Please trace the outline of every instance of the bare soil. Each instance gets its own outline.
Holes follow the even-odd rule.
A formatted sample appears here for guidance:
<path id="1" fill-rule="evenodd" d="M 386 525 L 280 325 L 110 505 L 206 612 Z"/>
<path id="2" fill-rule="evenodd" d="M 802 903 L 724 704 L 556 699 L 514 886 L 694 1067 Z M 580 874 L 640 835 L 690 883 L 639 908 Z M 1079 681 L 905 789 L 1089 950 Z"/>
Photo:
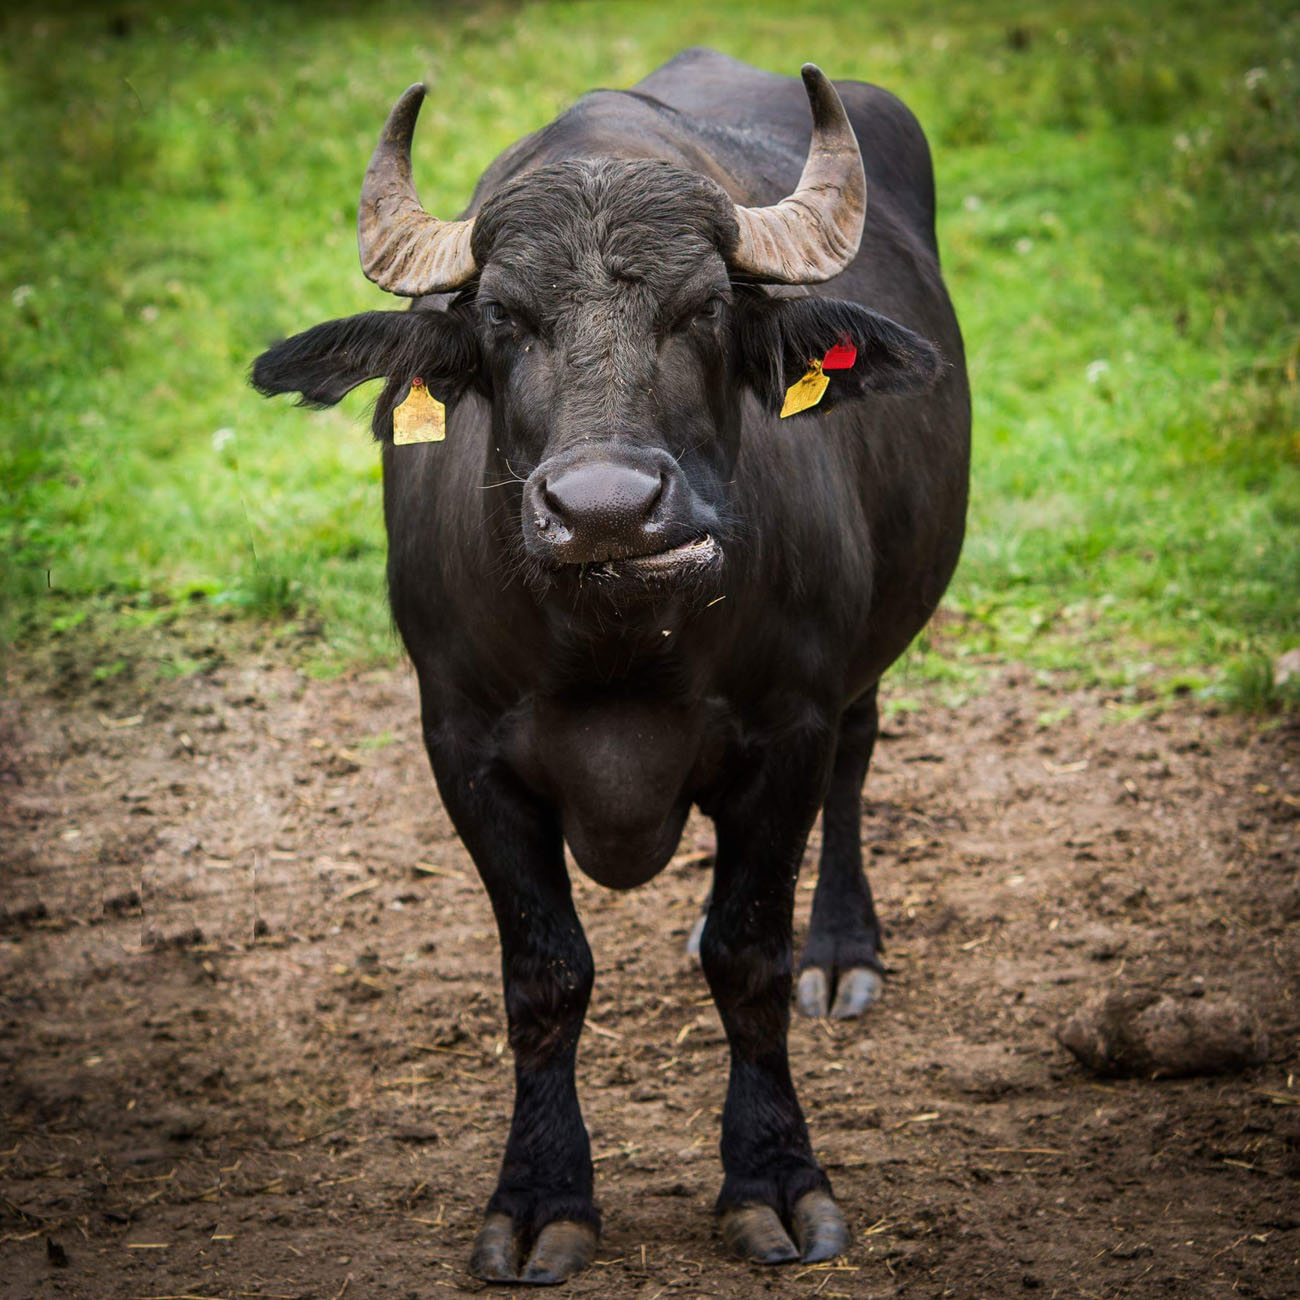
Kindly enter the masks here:
<path id="1" fill-rule="evenodd" d="M 1300 1295 L 1300 1011 L 1300 724 L 1213 716 L 1191 701 L 1140 718 L 1104 692 L 1067 690 L 1010 670 L 955 709 L 930 701 L 890 719 L 870 778 L 863 834 L 889 944 L 886 999 L 859 1023 L 794 1022 L 791 1055 L 816 1146 L 856 1233 L 851 1253 L 837 1265 L 764 1270 L 727 1259 L 711 1225 L 726 1047 L 702 980 L 682 948 L 708 884 L 709 825 L 693 820 L 673 866 L 645 889 L 619 896 L 575 878 L 599 973 L 579 1067 L 606 1225 L 597 1264 L 567 1288 L 580 1297 L 1260 1296 Z M 14 672 L 0 721 L 0 1296 L 197 1297 L 333 1300 L 485 1291 L 462 1271 L 504 1140 L 511 1089 L 491 911 L 433 789 L 418 739 L 414 682 L 401 670 L 320 683 L 254 655 L 152 687 Z M 1269 1038 L 1267 1061 L 1244 1072 L 1204 1078 L 1097 1080 L 1053 1039 L 1059 1021 L 1104 987 L 1232 996 L 1252 1009 Z M 815 836 L 797 920 L 805 923 L 815 869 Z"/>

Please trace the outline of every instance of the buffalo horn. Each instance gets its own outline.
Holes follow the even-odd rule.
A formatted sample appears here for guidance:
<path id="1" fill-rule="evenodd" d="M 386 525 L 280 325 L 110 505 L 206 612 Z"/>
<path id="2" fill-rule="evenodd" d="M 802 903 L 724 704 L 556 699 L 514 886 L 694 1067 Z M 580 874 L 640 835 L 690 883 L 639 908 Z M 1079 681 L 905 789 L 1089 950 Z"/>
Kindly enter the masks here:
<path id="1" fill-rule="evenodd" d="M 775 206 L 756 208 L 736 206 L 735 213 L 740 230 L 739 242 L 729 260 L 731 268 L 760 280 L 789 284 L 822 283 L 845 270 L 858 252 L 864 225 L 866 202 L 866 181 L 858 143 L 836 89 L 815 64 L 804 64 L 802 74 L 813 115 L 813 132 L 805 166 L 795 191 Z"/>
<path id="2" fill-rule="evenodd" d="M 362 269 L 368 278 L 392 294 L 410 297 L 454 289 L 471 279 L 476 269 L 470 245 L 473 220 L 442 222 L 422 208 L 413 183 L 410 150 L 414 127 L 425 92 L 424 84 L 416 83 L 407 89 L 392 109 L 374 151 L 364 179 L 358 213 L 358 244 Z"/>

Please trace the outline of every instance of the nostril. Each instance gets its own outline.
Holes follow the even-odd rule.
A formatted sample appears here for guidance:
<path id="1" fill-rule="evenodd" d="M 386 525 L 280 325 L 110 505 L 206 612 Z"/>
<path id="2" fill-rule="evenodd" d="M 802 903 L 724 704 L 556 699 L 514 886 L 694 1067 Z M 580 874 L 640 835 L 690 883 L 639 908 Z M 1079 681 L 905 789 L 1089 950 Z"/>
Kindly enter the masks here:
<path id="1" fill-rule="evenodd" d="M 661 471 L 658 482 L 646 502 L 642 513 L 644 517 L 648 517 L 656 508 L 663 499 L 667 485 L 667 475 Z"/>

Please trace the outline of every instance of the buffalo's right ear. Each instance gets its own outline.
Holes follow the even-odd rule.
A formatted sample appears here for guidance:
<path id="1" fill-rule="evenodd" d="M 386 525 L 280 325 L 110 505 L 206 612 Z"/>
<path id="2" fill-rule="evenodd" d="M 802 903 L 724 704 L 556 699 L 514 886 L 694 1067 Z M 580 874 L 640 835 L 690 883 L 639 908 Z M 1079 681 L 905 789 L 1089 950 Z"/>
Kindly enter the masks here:
<path id="1" fill-rule="evenodd" d="M 777 298 L 751 295 L 740 300 L 740 343 L 743 372 L 750 386 L 773 413 L 780 411 L 787 389 L 836 343 L 850 343 L 856 350 L 856 362 L 847 370 L 828 371 L 829 386 L 824 399 L 807 412 L 811 415 L 826 413 L 840 401 L 861 399 L 871 394 L 899 395 L 923 392 L 937 381 L 945 367 L 936 346 L 902 325 L 853 302 L 819 297 Z"/>
<path id="2" fill-rule="evenodd" d="M 319 408 L 333 405 L 352 389 L 367 380 L 383 378 L 390 380 L 379 405 L 392 407 L 384 401 L 393 390 L 406 387 L 413 376 L 421 376 L 432 391 L 444 401 L 457 395 L 474 377 L 479 365 L 479 350 L 474 332 L 455 316 L 441 311 L 408 310 L 389 312 L 371 312 L 323 323 L 277 344 L 258 357 L 252 369 L 251 384 L 264 396 L 287 392 L 300 393 L 299 404 Z"/>

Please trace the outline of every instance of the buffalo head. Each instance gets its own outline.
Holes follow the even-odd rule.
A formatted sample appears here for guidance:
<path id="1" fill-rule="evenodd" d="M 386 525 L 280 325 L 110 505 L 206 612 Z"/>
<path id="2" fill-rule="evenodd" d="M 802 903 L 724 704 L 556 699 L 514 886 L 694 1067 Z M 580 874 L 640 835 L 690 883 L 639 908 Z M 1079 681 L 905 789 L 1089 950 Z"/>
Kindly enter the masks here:
<path id="1" fill-rule="evenodd" d="M 802 70 L 815 124 L 806 163 L 796 191 L 773 207 L 735 204 L 717 180 L 683 165 L 637 156 L 633 140 L 615 156 L 537 164 L 489 189 L 472 218 L 442 222 L 422 209 L 412 181 L 410 143 L 425 87 L 411 86 L 391 112 L 366 173 L 357 222 L 365 274 L 391 293 L 417 299 L 407 313 L 370 313 L 318 326 L 271 349 L 257 361 L 252 380 L 262 393 L 298 391 L 306 404 L 329 405 L 365 379 L 388 379 L 373 418 L 377 437 L 392 438 L 392 413 L 419 376 L 449 406 L 475 396 L 491 405 L 491 434 L 484 473 L 513 487 L 508 539 L 539 592 L 558 584 L 593 584 L 621 600 L 709 585 L 736 526 L 727 488 L 741 444 L 745 401 L 778 411 L 787 387 L 838 341 L 853 343 L 859 358 L 851 370 L 837 372 L 817 414 L 869 392 L 897 393 L 929 385 L 938 367 L 935 349 L 909 330 L 856 304 L 769 285 L 800 286 L 822 282 L 846 270 L 858 252 L 865 217 L 866 184 L 856 138 L 835 89 L 816 67 Z"/>

